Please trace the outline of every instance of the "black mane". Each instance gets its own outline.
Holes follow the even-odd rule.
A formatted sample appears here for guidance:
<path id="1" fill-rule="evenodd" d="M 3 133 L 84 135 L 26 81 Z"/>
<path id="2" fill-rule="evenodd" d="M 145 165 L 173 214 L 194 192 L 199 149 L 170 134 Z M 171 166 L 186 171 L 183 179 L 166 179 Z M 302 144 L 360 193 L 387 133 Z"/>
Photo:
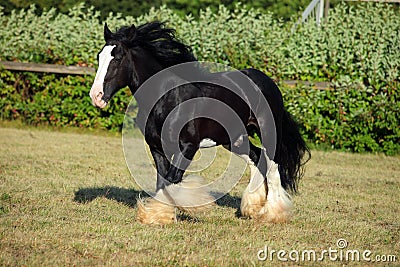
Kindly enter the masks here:
<path id="1" fill-rule="evenodd" d="M 137 27 L 135 37 L 129 36 L 129 31 L 130 27 L 123 27 L 117 30 L 117 31 L 113 36 L 114 39 L 122 42 L 130 48 L 140 47 L 150 52 L 161 65 L 165 68 L 178 64 L 193 61 L 197 61 L 196 57 L 194 56 L 190 47 L 184 44 L 176 38 L 174 29 L 168 28 L 166 27 L 164 22 L 155 21 L 153 22 L 147 23 Z"/>

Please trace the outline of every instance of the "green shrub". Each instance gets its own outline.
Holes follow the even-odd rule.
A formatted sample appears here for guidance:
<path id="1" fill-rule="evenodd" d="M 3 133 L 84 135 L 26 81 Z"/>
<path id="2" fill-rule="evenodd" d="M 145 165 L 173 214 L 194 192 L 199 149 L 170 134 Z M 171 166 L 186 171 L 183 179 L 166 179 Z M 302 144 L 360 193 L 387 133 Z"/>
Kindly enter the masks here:
<path id="1" fill-rule="evenodd" d="M 181 17 L 165 7 L 154 9 L 139 18 L 110 14 L 106 20 L 112 29 L 133 23 L 138 24 L 157 19 L 167 22 L 169 26 L 177 30 L 178 37 L 191 46 L 199 60 L 223 63 L 239 69 L 253 67 L 262 70 L 279 82 L 286 79 L 334 82 L 331 90 L 316 90 L 308 87 L 288 88 L 282 87 L 286 107 L 300 121 L 303 134 L 314 143 L 328 145 L 333 148 L 355 151 L 372 151 L 394 154 L 400 151 L 399 133 L 400 55 L 400 13 L 389 5 L 365 3 L 354 5 L 343 4 L 330 11 L 329 18 L 319 27 L 312 22 L 300 25 L 293 31 L 293 24 L 275 20 L 271 13 L 264 13 L 238 5 L 231 11 L 221 5 L 217 13 L 208 9 L 201 11 L 198 20 L 191 16 Z M 34 125 L 70 126 L 119 130 L 122 124 L 124 111 L 130 99 L 128 89 L 116 95 L 105 111 L 92 108 L 88 94 L 94 77 L 12 72 L 3 70 L 0 73 L 0 117 L 7 120 L 18 119 Z M 96 55 L 104 43 L 102 35 L 103 24 L 98 13 L 92 8 L 86 12 L 82 3 L 69 11 L 69 15 L 59 14 L 53 9 L 36 16 L 34 7 L 6 16 L 0 13 L 0 59 L 70 65 L 96 65 Z"/>
<path id="2" fill-rule="evenodd" d="M 101 110 L 97 109 L 91 104 L 91 100 L 88 93 L 92 83 L 92 77 L 78 76 L 67 76 L 51 74 L 17 73 L 12 73 L 8 71 L 2 71 L 0 82 L 0 99 L 1 119 L 6 120 L 21 120 L 26 123 L 33 125 L 46 125 L 58 127 L 69 126 L 84 128 L 98 128 L 109 129 L 115 131 L 120 129 L 122 125 L 124 116 L 124 112 L 130 100 L 131 95 L 129 90 L 124 90 L 113 98 L 108 108 Z"/>
<path id="3" fill-rule="evenodd" d="M 400 109 L 400 103 L 398 100 L 398 89 L 393 88 L 389 89 L 385 92 L 374 91 L 360 84 L 354 84 L 349 86 L 328 90 L 318 90 L 307 87 L 290 88 L 283 86 L 281 88 L 284 94 L 285 103 L 287 110 L 296 117 L 300 124 L 303 135 L 310 141 L 314 143 L 326 145 L 334 149 L 340 149 L 361 152 L 372 151 L 376 152 L 380 151 L 390 155 L 398 154 L 400 151 L 400 131 L 398 113 Z"/>

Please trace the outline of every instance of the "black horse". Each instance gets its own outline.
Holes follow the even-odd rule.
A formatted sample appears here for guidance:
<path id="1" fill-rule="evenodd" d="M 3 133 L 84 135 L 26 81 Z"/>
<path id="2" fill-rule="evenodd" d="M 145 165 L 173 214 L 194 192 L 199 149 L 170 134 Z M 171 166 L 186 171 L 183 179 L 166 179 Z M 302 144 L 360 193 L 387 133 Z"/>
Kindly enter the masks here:
<path id="1" fill-rule="evenodd" d="M 274 190 L 271 182 L 266 181 L 268 171 L 274 163 L 279 186 L 287 190 L 296 191 L 298 181 L 303 174 L 302 167 L 309 155 L 309 151 L 299 131 L 297 124 L 284 108 L 281 92 L 272 79 L 255 69 L 214 73 L 202 68 L 188 46 L 176 39 L 174 30 L 166 27 L 164 23 L 156 21 L 139 26 L 122 27 L 113 33 L 105 24 L 104 31 L 105 45 L 98 56 L 99 66 L 90 94 L 93 105 L 103 109 L 116 92 L 127 85 L 136 98 L 139 110 L 138 118 L 140 126 L 155 162 L 158 174 L 156 188 L 158 192 L 172 185 L 181 183 L 186 169 L 200 147 L 208 140 L 208 145 L 221 145 L 246 159 L 252 166 L 252 176 L 260 176 L 265 184 L 257 192 L 259 200 L 242 202 L 242 215 L 256 217 L 265 213 L 271 213 L 271 207 L 261 210 L 267 201 L 267 195 Z M 189 76 L 193 74 L 194 80 L 172 70 L 153 83 L 149 82 L 154 75 L 175 66 L 188 63 Z M 260 149 L 246 138 L 255 134 L 260 135 L 263 145 Z M 205 114 L 218 114 L 219 118 L 226 118 L 226 123 L 221 123 L 218 119 L 200 115 Z M 286 190 L 276 189 L 277 198 L 287 197 Z M 183 103 L 197 99 L 207 99 L 197 101 L 183 109 Z M 242 126 L 227 128 L 227 124 L 237 124 L 238 120 Z M 287 218 L 275 219 L 270 216 L 269 221 L 279 221 Z M 157 96 L 155 102 L 147 101 L 155 95 Z M 285 204 L 277 204 L 284 212 Z M 226 107 L 233 113 L 228 115 Z M 248 191 L 247 195 L 256 193 Z M 178 82 L 183 80 L 192 82 Z"/>

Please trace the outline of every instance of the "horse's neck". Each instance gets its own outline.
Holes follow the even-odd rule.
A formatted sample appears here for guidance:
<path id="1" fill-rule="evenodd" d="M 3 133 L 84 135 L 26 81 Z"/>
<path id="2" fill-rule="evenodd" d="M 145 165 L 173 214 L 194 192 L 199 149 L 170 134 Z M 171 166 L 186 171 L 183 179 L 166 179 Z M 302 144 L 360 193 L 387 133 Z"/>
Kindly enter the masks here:
<path id="1" fill-rule="evenodd" d="M 150 55 L 150 53 L 142 49 L 140 50 L 134 51 L 132 56 L 133 58 L 133 63 L 135 71 L 135 75 L 137 80 L 137 85 L 136 83 L 135 87 L 139 87 L 149 78 L 158 72 L 162 70 L 162 66 L 155 59 L 155 58 Z M 138 89 L 133 87 L 134 91 Z"/>
<path id="2" fill-rule="evenodd" d="M 148 52 L 142 49 L 140 50 L 133 51 L 132 55 L 133 61 L 132 63 L 134 67 L 134 80 L 136 80 L 130 88 L 137 102 L 138 107 L 140 113 L 148 113 L 154 105 L 154 98 L 158 95 L 155 91 L 159 89 L 158 86 L 152 86 L 146 85 L 153 82 L 148 79 L 163 69 L 161 64 L 157 62 L 155 58 Z"/>

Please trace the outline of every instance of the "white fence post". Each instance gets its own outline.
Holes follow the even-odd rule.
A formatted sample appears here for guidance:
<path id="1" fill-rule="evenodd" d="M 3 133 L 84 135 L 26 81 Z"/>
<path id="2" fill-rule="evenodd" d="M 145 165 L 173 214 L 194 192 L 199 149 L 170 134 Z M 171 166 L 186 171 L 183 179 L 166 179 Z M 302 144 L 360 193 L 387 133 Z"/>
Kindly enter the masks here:
<path id="1" fill-rule="evenodd" d="M 324 0 L 313 0 L 307 7 L 303 13 L 302 14 L 302 22 L 308 21 L 310 17 L 315 17 L 315 20 L 318 25 L 322 22 L 322 19 L 324 15 Z"/>

